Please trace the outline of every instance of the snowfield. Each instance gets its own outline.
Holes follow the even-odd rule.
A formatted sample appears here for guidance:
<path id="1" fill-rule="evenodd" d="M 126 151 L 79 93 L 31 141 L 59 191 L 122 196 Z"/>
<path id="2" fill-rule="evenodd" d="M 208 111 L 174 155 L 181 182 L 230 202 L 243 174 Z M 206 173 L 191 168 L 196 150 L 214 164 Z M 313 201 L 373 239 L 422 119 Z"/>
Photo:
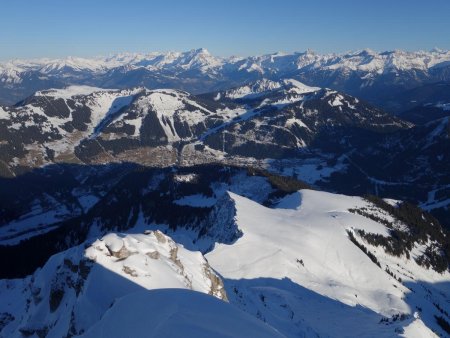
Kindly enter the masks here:
<path id="1" fill-rule="evenodd" d="M 85 334 L 79 336 L 86 338 L 116 338 L 131 337 L 135 338 L 154 337 L 174 338 L 183 337 L 208 338 L 224 338 L 228 337 L 243 338 L 251 337 L 266 338 L 280 338 L 284 336 L 268 325 L 231 305 L 200 293 L 178 289 L 174 290 L 161 289 L 148 292 L 139 292 L 131 294 L 120 299 L 106 312 L 101 321 Z"/>
<path id="2" fill-rule="evenodd" d="M 227 213 L 235 212 L 234 221 L 241 235 L 229 244 L 204 245 L 207 238 L 197 240 L 186 232 L 168 231 L 176 239 L 182 239 L 186 246 L 179 244 L 159 230 L 145 230 L 156 227 L 140 218 L 130 234 L 112 233 L 52 256 L 44 267 L 25 279 L 0 280 L 0 333 L 2 337 L 64 337 L 68 335 L 87 337 L 177 337 L 186 335 L 196 337 L 434 337 L 444 332 L 435 319 L 449 311 L 450 275 L 447 271 L 441 274 L 421 266 L 414 261 L 430 243 L 414 246 L 410 258 L 390 256 L 380 247 L 371 246 L 358 234 L 358 230 L 389 237 L 389 231 L 383 224 L 349 210 L 366 208 L 379 219 L 393 221 L 392 216 L 361 198 L 310 190 L 302 190 L 281 198 L 274 207 L 269 208 L 236 192 L 264 201 L 268 191 L 260 177 L 250 177 L 247 181 L 237 175 L 229 186 L 236 193 L 226 192 L 227 186 L 213 186 L 218 203 L 224 203 L 227 193 L 229 198 L 222 208 L 227 208 Z M 211 240 L 223 237 L 229 217 L 222 212 L 208 235 Z M 175 202 L 196 207 L 204 207 L 214 202 L 198 194 L 186 196 Z M 350 234 L 377 259 L 378 265 L 349 238 Z M 205 255 L 195 249 L 202 246 L 211 248 Z"/>
<path id="3" fill-rule="evenodd" d="M 0 280 L 0 311 L 2 322 L 0 329 L 0 337 L 44 336 L 49 337 L 66 337 L 68 333 L 76 335 L 86 331 L 101 319 L 105 313 L 119 298 L 146 290 L 168 288 L 187 289 L 205 293 L 217 298 L 226 300 L 226 296 L 220 279 L 212 270 L 200 252 L 189 251 L 178 245 L 159 231 L 150 231 L 145 234 L 133 235 L 109 234 L 90 244 L 78 246 L 51 257 L 42 269 L 38 269 L 35 274 L 22 280 Z M 176 312 L 171 304 L 166 310 Z M 162 304 L 158 303 L 152 305 L 159 309 Z M 131 337 L 137 336 L 131 333 Z"/>
<path id="4" fill-rule="evenodd" d="M 103 91 L 107 91 L 109 89 L 104 89 L 96 87 L 87 86 L 83 86 L 79 85 L 79 86 L 74 85 L 61 89 L 51 89 L 43 91 L 39 91 L 34 95 L 38 96 L 55 97 L 59 98 L 68 99 L 75 97 L 73 96 L 89 95 L 95 92 Z"/>
<path id="5" fill-rule="evenodd" d="M 360 198 L 307 190 L 303 190 L 281 200 L 276 209 L 270 209 L 241 196 L 231 193 L 237 209 L 236 221 L 244 235 L 231 245 L 219 244 L 206 257 L 212 266 L 223 278 L 231 302 L 262 319 L 289 337 L 303 336 L 336 337 L 390 337 L 403 335 L 407 337 L 434 337 L 433 332 L 421 320 L 417 308 L 431 308 L 432 304 L 418 296 L 413 283 L 420 289 L 420 283 L 446 285 L 444 290 L 433 290 L 435 295 L 441 294 L 440 305 L 448 301 L 450 275 L 447 271 L 442 275 L 426 269 L 403 257 L 398 258 L 387 255 L 376 248 L 371 248 L 381 262 L 382 269 L 374 263 L 355 245 L 349 240 L 347 231 L 362 229 L 368 232 L 387 235 L 387 230 L 383 225 L 359 215 L 350 213 L 348 209 L 367 206 L 367 202 Z M 386 325 L 379 322 L 383 318 L 393 318 L 403 314 L 403 320 Z M 387 273 L 385 267 L 401 275 L 403 284 Z M 432 316 L 428 320 L 434 322 Z"/>

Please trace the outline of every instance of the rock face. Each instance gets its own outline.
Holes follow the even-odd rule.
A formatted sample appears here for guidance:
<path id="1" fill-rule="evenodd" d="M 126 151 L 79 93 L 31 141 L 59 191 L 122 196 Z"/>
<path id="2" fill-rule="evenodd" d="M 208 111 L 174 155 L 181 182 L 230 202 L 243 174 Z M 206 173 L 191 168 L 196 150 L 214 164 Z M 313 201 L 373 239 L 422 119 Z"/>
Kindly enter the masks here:
<path id="1" fill-rule="evenodd" d="M 228 299 L 220 277 L 213 271 L 200 252 L 189 251 L 178 245 L 170 238 L 159 231 L 149 231 L 145 234 L 126 235 L 111 233 L 90 244 L 73 248 L 52 257 L 44 267 L 31 276 L 21 280 L 2 280 L 0 284 L 2 304 L 0 310 L 3 319 L 0 331 L 2 336 L 17 337 L 32 335 L 51 337 L 73 336 L 83 333 L 100 320 L 103 314 L 119 298 L 138 291 L 166 288 L 173 288 L 193 290 L 214 296 L 222 300 Z"/>

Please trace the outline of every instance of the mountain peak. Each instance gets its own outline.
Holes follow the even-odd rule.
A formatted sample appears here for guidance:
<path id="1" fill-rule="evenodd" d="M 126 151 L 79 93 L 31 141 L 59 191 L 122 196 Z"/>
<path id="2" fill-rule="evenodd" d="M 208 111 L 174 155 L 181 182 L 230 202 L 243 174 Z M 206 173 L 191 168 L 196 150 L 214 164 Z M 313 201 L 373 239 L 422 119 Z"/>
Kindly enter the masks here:
<path id="1" fill-rule="evenodd" d="M 205 48 L 201 47 L 203 48 L 199 48 L 194 50 L 196 54 L 198 54 L 211 55 L 209 51 Z"/>

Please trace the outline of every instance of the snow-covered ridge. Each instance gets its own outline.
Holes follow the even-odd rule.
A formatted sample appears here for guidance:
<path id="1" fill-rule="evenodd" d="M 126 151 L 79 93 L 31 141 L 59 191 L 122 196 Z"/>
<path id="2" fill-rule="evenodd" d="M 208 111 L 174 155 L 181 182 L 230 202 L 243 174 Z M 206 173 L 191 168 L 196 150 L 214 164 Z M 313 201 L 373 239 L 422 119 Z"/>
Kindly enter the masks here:
<path id="1" fill-rule="evenodd" d="M 100 320 L 104 313 L 117 299 L 140 291 L 172 288 L 198 291 L 226 301 L 226 296 L 221 280 L 210 267 L 200 252 L 189 251 L 178 245 L 170 238 L 158 231 L 149 231 L 144 234 L 125 235 L 112 233 L 92 243 L 84 250 L 84 245 L 73 248 L 51 257 L 42 269 L 37 270 L 35 274 L 22 280 L 0 280 L 0 311 L 2 322 L 0 329 L 2 337 L 23 337 L 23 335 L 43 334 L 47 337 L 64 337 L 69 334 L 76 335 L 83 333 Z"/>
<path id="2" fill-rule="evenodd" d="M 253 83 L 229 90 L 224 93 L 224 96 L 232 99 L 251 98 L 255 98 L 266 94 L 270 92 L 276 92 L 280 90 L 284 90 L 288 94 L 303 94 L 313 92 L 321 89 L 322 88 L 308 86 L 304 84 L 299 81 L 292 79 L 286 79 L 279 81 L 274 81 L 267 79 L 262 79 Z M 219 99 L 220 95 L 216 98 Z"/>
<path id="3" fill-rule="evenodd" d="M 36 71 L 44 76 L 48 76 L 69 73 L 85 73 L 102 74 L 112 69 L 124 67 L 131 68 L 145 68 L 149 70 L 176 69 L 182 70 L 195 69 L 202 71 L 207 71 L 213 68 L 220 67 L 223 63 L 223 58 L 213 57 L 206 49 L 202 49 L 193 50 L 186 52 L 175 52 L 127 53 L 122 53 L 104 57 L 85 58 L 68 56 L 70 57 L 59 59 L 48 59 L 50 58 L 23 60 L 17 59 L 0 63 L 0 81 L 6 83 L 21 83 L 20 74 L 31 71 Z"/>
<path id="4" fill-rule="evenodd" d="M 95 92 L 110 91 L 114 91 L 111 89 L 105 89 L 96 87 L 76 85 L 72 85 L 65 88 L 59 89 L 50 89 L 36 92 L 34 96 L 45 96 L 59 98 L 67 99 L 71 98 L 75 96 L 85 95 L 89 95 Z"/>
<path id="5" fill-rule="evenodd" d="M 289 54 L 279 53 L 248 57 L 233 57 L 225 58 L 213 56 L 205 48 L 183 52 L 122 53 L 106 57 L 85 58 L 77 57 L 70 57 L 58 59 L 11 60 L 0 64 L 0 81 L 6 84 L 20 83 L 22 74 L 31 71 L 36 71 L 44 77 L 64 73 L 84 73 L 103 74 L 113 69 L 123 67 L 131 69 L 144 68 L 153 71 L 169 70 L 174 71 L 199 70 L 204 73 L 214 73 L 225 68 L 235 71 L 257 72 L 265 74 L 271 71 L 283 71 L 299 69 L 327 69 L 331 70 L 342 69 L 357 70 L 363 72 L 380 74 L 386 71 L 416 69 L 425 70 L 435 67 L 446 66 L 450 60 L 450 51 L 439 50 L 410 52 L 397 50 L 395 51 L 378 53 L 371 50 L 365 50 L 340 54 L 327 54 L 321 55 L 310 51 Z"/>

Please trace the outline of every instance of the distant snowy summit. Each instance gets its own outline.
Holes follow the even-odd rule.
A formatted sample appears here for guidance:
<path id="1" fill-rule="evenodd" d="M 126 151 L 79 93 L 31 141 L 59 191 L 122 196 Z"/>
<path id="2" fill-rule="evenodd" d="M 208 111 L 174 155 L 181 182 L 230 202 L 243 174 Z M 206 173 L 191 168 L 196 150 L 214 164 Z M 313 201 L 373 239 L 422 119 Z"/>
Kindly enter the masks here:
<path id="1" fill-rule="evenodd" d="M 305 52 L 285 53 L 280 52 L 258 56 L 242 57 L 220 57 L 212 55 L 207 49 L 201 48 L 185 52 L 122 53 L 104 57 L 83 58 L 70 56 L 66 58 L 54 59 L 49 58 L 25 60 L 17 59 L 0 63 L 1 82 L 16 83 L 21 81 L 21 74 L 30 71 L 37 71 L 44 75 L 53 75 L 66 72 L 82 72 L 103 73 L 115 68 L 123 67 L 128 69 L 169 70 L 177 71 L 198 70 L 205 72 L 227 68 L 234 68 L 239 71 L 267 73 L 271 71 L 283 71 L 308 68 L 313 69 L 326 69 L 333 70 L 343 68 L 365 72 L 373 72 L 380 73 L 391 70 L 404 70 L 417 69 L 424 70 L 436 67 L 446 66 L 450 59 L 450 51 L 435 49 L 428 51 L 407 52 L 399 50 L 382 52 L 378 52 L 368 49 L 340 54 L 319 54 L 309 50 Z"/>
<path id="2" fill-rule="evenodd" d="M 340 54 L 319 54 L 311 51 L 291 53 L 276 53 L 257 56 L 241 57 L 217 57 L 202 48 L 184 52 L 124 53 L 103 57 L 86 58 L 76 57 L 57 59 L 11 60 L 0 64 L 0 102 L 12 104 L 41 89 L 65 87 L 69 85 L 90 85 L 105 88 L 128 88 L 134 86 L 144 86 L 150 88 L 169 88 L 186 90 L 192 93 L 202 93 L 227 89 L 265 78 L 276 81 L 291 77 L 310 86 L 327 87 L 371 100 L 372 102 L 395 106 L 396 102 L 387 102 L 391 94 L 427 83 L 450 80 L 450 52 L 441 50 L 409 52 L 399 50 L 379 53 L 368 49 Z"/>

